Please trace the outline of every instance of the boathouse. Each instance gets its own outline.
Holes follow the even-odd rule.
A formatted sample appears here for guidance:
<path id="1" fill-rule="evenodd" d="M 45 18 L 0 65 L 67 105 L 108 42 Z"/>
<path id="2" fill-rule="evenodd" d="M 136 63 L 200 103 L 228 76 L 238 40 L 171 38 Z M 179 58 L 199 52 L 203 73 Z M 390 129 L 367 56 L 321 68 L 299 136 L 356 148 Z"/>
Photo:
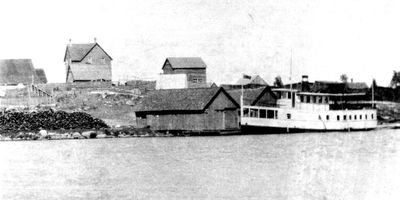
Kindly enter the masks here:
<path id="1" fill-rule="evenodd" d="M 66 82 L 85 82 L 104 81 L 108 82 L 112 80 L 111 63 L 112 59 L 103 48 L 99 45 L 95 38 L 94 43 L 72 44 L 71 43 L 67 45 L 65 53 L 64 60 L 66 68 Z"/>
<path id="2" fill-rule="evenodd" d="M 216 132 L 234 130 L 239 130 L 239 122 L 238 113 L 239 105 L 223 88 L 217 87 L 211 88 L 172 89 L 164 90 L 157 90 L 149 92 L 135 108 L 137 123 L 139 127 L 149 126 L 153 130 L 161 131 L 178 132 L 188 131 L 195 132 Z"/>

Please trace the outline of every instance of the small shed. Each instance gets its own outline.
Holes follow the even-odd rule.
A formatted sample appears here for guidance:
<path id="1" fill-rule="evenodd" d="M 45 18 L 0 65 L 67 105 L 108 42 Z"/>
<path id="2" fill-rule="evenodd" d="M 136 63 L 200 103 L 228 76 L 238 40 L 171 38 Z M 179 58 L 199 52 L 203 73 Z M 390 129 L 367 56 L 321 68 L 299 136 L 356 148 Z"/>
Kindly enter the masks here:
<path id="1" fill-rule="evenodd" d="M 154 130 L 161 131 L 205 131 L 203 132 L 213 131 L 217 132 L 227 130 L 239 130 L 239 119 L 238 114 L 239 104 L 222 88 L 215 87 L 213 88 L 202 88 L 180 89 L 157 90 L 149 92 L 136 107 L 135 110 L 138 126 L 142 127 L 147 126 Z"/>
<path id="2" fill-rule="evenodd" d="M 163 72 L 163 75 L 172 74 L 185 74 L 187 78 L 186 79 L 187 82 L 186 85 L 187 88 L 192 88 L 207 87 L 207 80 L 206 69 L 207 67 L 204 61 L 199 57 L 168 57 L 165 61 L 162 68 Z"/>

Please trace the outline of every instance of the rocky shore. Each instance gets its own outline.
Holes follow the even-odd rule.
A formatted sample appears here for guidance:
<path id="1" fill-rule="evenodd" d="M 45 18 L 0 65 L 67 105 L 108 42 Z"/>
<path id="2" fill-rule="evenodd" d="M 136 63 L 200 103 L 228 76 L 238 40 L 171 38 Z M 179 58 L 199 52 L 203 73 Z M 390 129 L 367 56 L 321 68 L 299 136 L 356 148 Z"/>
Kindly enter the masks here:
<path id="1" fill-rule="evenodd" d="M 115 138 L 142 137 L 169 137 L 174 135 L 168 134 L 155 132 L 147 128 L 121 127 L 117 128 L 110 128 L 95 130 L 59 130 L 52 130 L 28 131 L 19 132 L 4 134 L 0 134 L 0 141 L 12 141 L 35 140 L 52 140 L 75 139 L 92 139 Z"/>

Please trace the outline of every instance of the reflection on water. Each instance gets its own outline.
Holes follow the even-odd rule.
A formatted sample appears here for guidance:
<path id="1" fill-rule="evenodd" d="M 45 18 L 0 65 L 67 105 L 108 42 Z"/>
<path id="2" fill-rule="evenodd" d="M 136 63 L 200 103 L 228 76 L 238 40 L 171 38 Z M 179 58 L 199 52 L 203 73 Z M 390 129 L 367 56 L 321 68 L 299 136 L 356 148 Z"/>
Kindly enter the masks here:
<path id="1" fill-rule="evenodd" d="M 258 135 L 211 137 L 153 138 L 108 139 L 98 140 L 29 141 L 0 143 L 0 199 L 397 199 L 400 195 L 400 132 L 395 130 L 379 130 L 379 131 L 344 133 L 322 133 L 270 135 Z"/>

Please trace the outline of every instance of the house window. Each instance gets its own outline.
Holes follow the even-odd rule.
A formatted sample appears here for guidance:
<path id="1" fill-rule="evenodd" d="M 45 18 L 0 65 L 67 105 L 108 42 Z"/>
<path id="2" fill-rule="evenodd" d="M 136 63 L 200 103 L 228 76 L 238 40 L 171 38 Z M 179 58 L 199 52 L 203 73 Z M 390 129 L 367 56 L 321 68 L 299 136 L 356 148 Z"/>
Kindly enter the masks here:
<path id="1" fill-rule="evenodd" d="M 312 96 L 312 103 L 316 103 L 316 96 Z"/>
<path id="2" fill-rule="evenodd" d="M 290 92 L 286 93 L 288 94 L 288 99 L 291 99 L 291 96 L 292 92 Z"/>
<path id="3" fill-rule="evenodd" d="M 326 98 L 325 96 L 324 101 L 326 104 L 329 102 L 329 98 L 327 97 Z"/>
<path id="4" fill-rule="evenodd" d="M 275 115 L 275 119 L 278 119 L 278 111 L 276 110 L 274 111 Z"/>
<path id="5" fill-rule="evenodd" d="M 304 102 L 304 96 L 300 96 L 300 101 L 303 102 Z"/>
<path id="6" fill-rule="evenodd" d="M 354 120 L 357 120 L 357 115 L 354 115 Z"/>
<path id="7" fill-rule="evenodd" d="M 347 120 L 347 116 L 345 115 L 343 115 L 343 120 Z"/>
<path id="8" fill-rule="evenodd" d="M 310 103 L 310 96 L 306 96 L 306 103 Z"/>
<path id="9" fill-rule="evenodd" d="M 349 120 L 353 119 L 351 117 L 353 116 L 349 115 Z"/>
<path id="10" fill-rule="evenodd" d="M 93 63 L 92 57 L 89 57 L 87 60 L 86 64 L 92 64 L 92 61 Z"/>
<path id="11" fill-rule="evenodd" d="M 291 119 L 291 114 L 289 113 L 287 113 L 287 119 Z"/>
<path id="12" fill-rule="evenodd" d="M 362 119 L 362 115 L 361 114 L 359 119 L 361 120 Z"/>
<path id="13" fill-rule="evenodd" d="M 329 118 L 329 115 L 326 115 L 326 119 L 328 122 Z"/>
<path id="14" fill-rule="evenodd" d="M 320 120 L 322 120 L 321 115 L 319 115 L 318 118 Z"/>
<path id="15" fill-rule="evenodd" d="M 371 119 L 374 119 L 374 115 L 372 113 L 371 115 Z"/>
<path id="16" fill-rule="evenodd" d="M 260 109 L 260 110 L 259 114 L 260 118 L 266 118 L 267 114 L 266 115 L 267 111 L 263 109 Z"/>
<path id="17" fill-rule="evenodd" d="M 323 100 L 321 99 L 324 97 L 319 97 L 318 99 L 318 103 L 322 104 Z"/>
<path id="18" fill-rule="evenodd" d="M 341 116 L 337 115 L 337 121 L 340 121 L 340 117 Z"/>

